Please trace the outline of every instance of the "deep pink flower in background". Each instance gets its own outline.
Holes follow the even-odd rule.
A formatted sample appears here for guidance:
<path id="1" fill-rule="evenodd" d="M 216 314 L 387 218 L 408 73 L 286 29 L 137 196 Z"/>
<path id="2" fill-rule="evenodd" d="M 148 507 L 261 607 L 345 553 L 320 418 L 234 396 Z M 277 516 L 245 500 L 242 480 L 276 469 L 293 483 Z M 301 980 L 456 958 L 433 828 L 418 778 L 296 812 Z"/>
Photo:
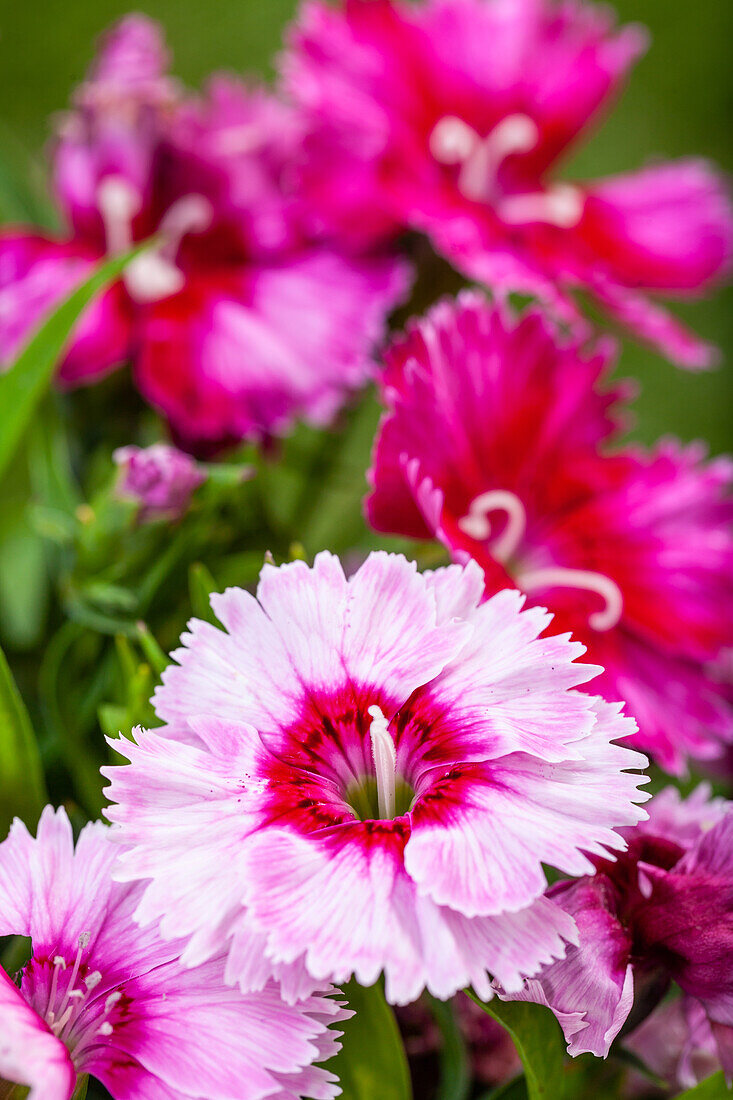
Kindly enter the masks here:
<path id="1" fill-rule="evenodd" d="M 729 693 L 713 667 L 731 641 L 733 614 L 733 502 L 730 496 L 733 468 L 727 457 L 706 461 L 703 447 L 665 440 L 649 451 L 629 446 L 607 451 L 619 416 L 613 407 L 625 387 L 603 385 L 613 354 L 608 343 L 586 352 L 574 341 L 562 341 L 547 320 L 533 310 L 518 319 L 474 292 L 464 292 L 456 302 L 442 302 L 397 340 L 387 354 L 382 390 L 387 407 L 376 444 L 366 515 L 377 530 L 420 538 L 439 537 L 458 561 L 472 556 L 484 568 L 488 592 L 515 585 L 527 593 L 529 603 L 549 607 L 555 616 L 552 629 L 568 629 L 588 646 L 589 656 L 606 670 L 593 685 L 607 700 L 623 699 L 640 728 L 635 743 L 670 771 L 683 772 L 687 758 L 708 759 L 719 756 L 733 739 L 733 713 Z"/>
<path id="2" fill-rule="evenodd" d="M 441 999 L 468 985 L 490 997 L 487 970 L 513 989 L 574 937 L 573 921 L 544 899 L 543 861 L 575 874 L 593 869 L 586 854 L 624 846 L 615 827 L 640 821 L 643 777 L 624 770 L 644 766 L 644 757 L 614 742 L 635 729 L 619 708 L 574 690 L 598 670 L 575 661 L 583 648 L 564 637 L 539 638 L 550 619 L 539 609 L 521 613 L 522 596 L 506 591 L 483 603 L 483 576 L 473 563 L 422 575 L 402 556 L 376 552 L 347 581 L 337 558 L 322 552 L 311 569 L 303 562 L 262 569 L 257 596 L 236 588 L 211 598 L 224 630 L 194 619 L 153 701 L 167 727 L 113 743 L 132 765 L 106 769 L 112 805 L 107 811 L 124 846 L 117 875 L 149 880 L 136 916 L 144 924 L 160 922 L 161 933 L 189 938 L 183 961 L 194 964 L 221 950 L 228 950 L 227 979 L 254 990 L 271 974 L 282 980 L 284 996 L 293 998 L 326 981 L 373 983 L 384 970 L 388 1000 L 409 1003 L 426 988 Z"/>
<path id="3" fill-rule="evenodd" d="M 580 945 L 569 947 L 566 959 L 545 969 L 538 979 L 531 980 L 519 998 L 550 1005 L 557 1014 L 573 1055 L 588 1051 L 604 1057 L 635 1003 L 635 1011 L 650 996 L 653 1006 L 673 980 L 684 991 L 690 1042 L 698 1045 L 711 1036 L 726 1074 L 733 1075 L 733 805 L 722 799 L 709 799 L 709 789 L 702 786 L 683 802 L 676 788 L 668 788 L 649 802 L 649 820 L 624 833 L 629 848 L 612 862 L 594 856 L 596 875 L 554 885 L 547 894 L 576 919 Z M 699 1033 L 706 1020 L 708 1028 L 702 1039 Z"/>
<path id="4" fill-rule="evenodd" d="M 405 294 L 409 281 L 406 266 L 386 252 L 350 255 L 309 230 L 288 170 L 302 139 L 302 124 L 295 112 L 265 93 L 227 78 L 214 79 L 202 99 L 186 95 L 164 74 L 167 60 L 157 27 L 142 16 L 129 16 L 108 34 L 90 77 L 75 96 L 74 109 L 60 125 L 53 156 L 55 192 L 71 232 L 70 239 L 52 239 L 35 232 L 11 230 L 0 236 L 0 358 L 9 361 L 34 323 L 106 254 L 120 252 L 156 233 L 157 245 L 133 261 L 122 278 L 84 315 L 59 372 L 66 385 L 87 381 L 131 358 L 136 382 L 145 397 L 167 418 L 176 437 L 189 449 L 207 450 L 247 437 L 260 437 L 285 430 L 297 415 L 323 425 L 372 371 L 371 352 L 383 333 L 387 314 Z"/>
<path id="5" fill-rule="evenodd" d="M 623 1040 L 624 1046 L 632 1051 L 648 1069 L 669 1083 L 670 1087 L 676 1090 L 691 1088 L 722 1068 L 716 1040 L 709 1020 L 700 1002 L 684 994 L 664 1002 L 648 1016 L 644 1022 Z M 632 1075 L 632 1087 L 628 1091 L 630 1096 L 648 1094 L 648 1079 L 640 1075 Z"/>
<path id="6" fill-rule="evenodd" d="M 192 458 L 171 445 L 159 442 L 145 448 L 129 445 L 114 451 L 113 460 L 121 468 L 116 487 L 116 494 L 139 505 L 138 518 L 142 522 L 160 519 L 176 519 L 183 515 L 188 508 L 192 494 L 206 480 L 206 474 Z"/>
<path id="7" fill-rule="evenodd" d="M 302 183 L 324 215 L 357 240 L 387 238 L 408 227 L 427 233 L 437 250 L 469 277 L 500 291 L 522 291 L 545 299 L 565 319 L 580 320 L 570 291 L 584 287 L 609 313 L 684 367 L 708 365 L 714 355 L 646 294 L 697 295 L 725 271 L 730 261 L 733 217 L 721 178 L 703 161 L 690 159 L 654 165 L 635 173 L 589 182 L 559 180 L 556 166 L 608 104 L 646 44 L 646 33 L 636 25 L 617 29 L 608 8 L 574 0 L 425 0 L 344 0 L 335 7 L 320 0 L 304 0 L 282 63 L 285 88 L 311 120 Z"/>
<path id="8" fill-rule="evenodd" d="M 32 954 L 17 985 L 0 969 L 0 1081 L 31 1085 L 30 1100 L 70 1100 L 79 1076 L 90 1074 L 100 1080 L 116 1100 L 293 1100 L 300 1096 L 328 1100 L 340 1093 L 332 1074 L 312 1063 L 326 1060 L 337 1051 L 339 1033 L 328 1028 L 348 1016 L 338 1000 L 318 993 L 294 1007 L 284 1004 L 274 982 L 249 995 L 224 985 L 221 956 L 192 971 L 179 965 L 181 944 L 162 940 L 155 930 L 141 930 L 132 919 L 141 889 L 114 884 L 110 876 L 117 850 L 100 822 L 84 826 L 75 849 L 66 811 L 44 809 L 35 840 L 18 820 L 0 847 L 0 934 L 32 937 Z"/>

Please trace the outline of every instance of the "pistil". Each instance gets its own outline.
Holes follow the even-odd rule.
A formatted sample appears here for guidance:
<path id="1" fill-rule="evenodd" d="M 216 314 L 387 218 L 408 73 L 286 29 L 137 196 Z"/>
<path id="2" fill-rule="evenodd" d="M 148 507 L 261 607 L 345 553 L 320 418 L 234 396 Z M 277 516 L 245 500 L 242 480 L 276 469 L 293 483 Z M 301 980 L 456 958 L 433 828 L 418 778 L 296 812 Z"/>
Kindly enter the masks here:
<path id="1" fill-rule="evenodd" d="M 375 771 L 379 814 L 381 819 L 393 819 L 395 814 L 396 794 L 396 751 L 393 738 L 389 730 L 389 724 L 379 706 L 374 705 L 367 709 L 372 718 L 370 729 L 370 738 Z"/>

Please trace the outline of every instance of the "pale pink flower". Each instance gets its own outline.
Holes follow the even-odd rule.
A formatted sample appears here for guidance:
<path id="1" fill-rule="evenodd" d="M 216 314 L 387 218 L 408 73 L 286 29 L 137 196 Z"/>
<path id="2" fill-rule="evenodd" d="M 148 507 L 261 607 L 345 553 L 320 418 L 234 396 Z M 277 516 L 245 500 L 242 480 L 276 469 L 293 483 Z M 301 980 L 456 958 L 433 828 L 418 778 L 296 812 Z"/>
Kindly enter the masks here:
<path id="1" fill-rule="evenodd" d="M 575 661 L 584 648 L 564 637 L 539 638 L 550 619 L 542 610 L 521 611 L 522 596 L 507 591 L 484 603 L 482 574 L 474 564 L 421 575 L 405 558 L 376 551 L 347 581 L 337 557 L 319 553 L 312 568 L 301 562 L 262 569 L 256 597 L 235 587 L 211 599 L 224 630 L 194 619 L 153 702 L 166 727 L 113 743 L 132 765 L 108 769 L 109 818 L 118 824 L 121 877 L 148 880 L 136 919 L 189 939 L 183 961 L 195 965 L 219 950 L 228 951 L 227 980 L 254 990 L 273 973 L 291 999 L 326 981 L 372 983 L 384 972 L 388 1000 L 408 1004 L 426 988 L 443 999 L 467 985 L 490 997 L 489 972 L 514 989 L 544 961 L 560 956 L 574 933 L 573 921 L 544 900 L 543 861 L 575 874 L 592 867 L 588 855 L 624 846 L 615 828 L 641 820 L 639 776 L 624 769 L 643 767 L 644 758 L 615 742 L 635 729 L 619 708 L 574 690 L 599 670 Z"/>
<path id="2" fill-rule="evenodd" d="M 529 603 L 547 607 L 555 614 L 555 629 L 568 629 L 588 646 L 589 656 L 605 670 L 594 688 L 608 700 L 622 699 L 640 727 L 635 743 L 671 772 L 684 772 L 688 758 L 709 759 L 720 756 L 733 738 L 733 716 L 729 690 L 714 668 L 731 641 L 733 614 L 733 465 L 725 456 L 707 461 L 704 446 L 666 439 L 650 450 L 634 446 L 608 448 L 620 417 L 614 405 L 627 388 L 604 382 L 614 359 L 608 341 L 589 348 L 574 340 L 564 340 L 543 314 L 533 309 L 519 317 L 472 291 L 441 304 L 412 324 L 387 352 L 381 390 L 387 407 L 376 442 L 366 515 L 377 530 L 419 538 L 440 538 L 457 561 L 472 557 L 483 567 L 488 593 L 514 585 L 526 593 Z"/>
<path id="3" fill-rule="evenodd" d="M 319 0 L 304 0 L 283 61 L 284 85 L 311 122 L 301 182 L 325 217 L 357 241 L 387 239 L 408 227 L 427 233 L 436 248 L 471 279 L 481 280 L 498 292 L 520 291 L 544 298 L 565 320 L 580 321 L 572 290 L 587 289 L 608 312 L 684 367 L 707 365 L 714 354 L 646 294 L 697 295 L 729 267 L 733 219 L 722 179 L 705 162 L 693 159 L 657 164 L 637 172 L 598 181 L 567 181 L 558 176 L 557 165 L 597 119 L 646 45 L 646 33 L 638 25 L 617 29 L 609 7 L 572 0 L 343 0 L 335 5 Z"/>
<path id="4" fill-rule="evenodd" d="M 28 936 L 33 950 L 16 983 L 0 968 L 0 1085 L 9 1082 L 31 1086 L 30 1100 L 70 1100 L 78 1079 L 88 1074 L 102 1082 L 116 1100 L 295 1100 L 299 1097 L 329 1100 L 340 1093 L 333 1075 L 312 1063 L 328 1060 L 338 1049 L 338 1034 L 327 1026 L 349 1016 L 334 998 L 318 993 L 294 1007 L 283 1003 L 276 985 L 270 981 L 257 993 L 244 994 L 223 984 L 223 957 L 214 955 L 199 968 L 187 969 L 180 965 L 181 942 L 164 941 L 154 929 L 141 930 L 132 919 L 141 897 L 140 887 L 114 884 L 110 875 L 118 849 L 110 840 L 110 830 L 99 822 L 85 826 L 75 847 L 66 811 L 45 807 L 35 840 L 17 819 L 0 848 L 0 936 Z"/>

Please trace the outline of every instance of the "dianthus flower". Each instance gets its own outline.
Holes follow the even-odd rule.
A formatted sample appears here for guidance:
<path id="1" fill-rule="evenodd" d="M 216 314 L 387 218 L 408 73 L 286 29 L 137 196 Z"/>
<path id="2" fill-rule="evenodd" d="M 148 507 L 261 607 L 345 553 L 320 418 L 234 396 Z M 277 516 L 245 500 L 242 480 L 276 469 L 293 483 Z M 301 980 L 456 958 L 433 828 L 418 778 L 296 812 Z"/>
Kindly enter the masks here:
<path id="1" fill-rule="evenodd" d="M 649 802 L 649 819 L 632 830 L 623 830 L 629 849 L 612 861 L 594 856 L 596 875 L 552 886 L 547 894 L 576 919 L 580 944 L 569 948 L 566 959 L 545 969 L 538 979 L 531 980 L 519 998 L 550 1005 L 558 1016 L 573 1056 L 587 1051 L 604 1057 L 633 1008 L 638 1019 L 655 1006 L 673 981 L 683 990 L 690 1044 L 704 1045 L 712 1039 L 727 1075 L 733 1075 L 733 805 L 722 799 L 709 799 L 709 790 L 702 785 L 684 802 L 673 787 L 662 792 Z"/>
<path id="2" fill-rule="evenodd" d="M 611 100 L 631 65 L 646 47 L 646 33 L 636 25 L 617 29 L 608 8 L 572 0 L 342 0 L 335 7 L 320 0 L 305 0 L 283 61 L 284 85 L 311 120 L 302 184 L 341 230 L 363 239 L 385 238 L 407 227 L 427 233 L 437 250 L 468 276 L 501 291 L 522 291 L 546 300 L 566 319 L 579 320 L 571 291 L 587 289 L 607 312 L 685 367 L 708 365 L 713 353 L 648 297 L 646 293 L 698 294 L 726 269 L 730 259 L 733 219 L 721 178 L 704 162 L 693 158 L 653 165 L 641 171 L 592 182 L 559 181 L 555 167 Z"/>
<path id="3" fill-rule="evenodd" d="M 187 510 L 192 494 L 206 480 L 206 475 L 189 455 L 166 443 L 155 443 L 145 448 L 129 445 L 114 451 L 113 459 L 121 469 L 115 492 L 121 497 L 132 501 L 138 505 L 138 519 L 144 523 L 152 520 L 180 518 Z"/>
<path id="4" fill-rule="evenodd" d="M 465 292 L 454 302 L 442 302 L 388 350 L 382 392 L 388 409 L 376 442 L 367 515 L 375 529 L 420 538 L 439 537 L 458 561 L 472 556 L 484 569 L 488 593 L 512 585 L 555 614 L 555 622 L 588 645 L 589 657 L 605 669 L 594 688 L 608 700 L 623 699 L 640 728 L 636 743 L 670 771 L 683 772 L 687 757 L 713 758 L 733 739 L 733 714 L 727 689 L 713 669 L 731 639 L 733 612 L 733 502 L 729 494 L 733 468 L 726 457 L 707 462 L 701 445 L 683 446 L 668 438 L 649 451 L 630 446 L 605 452 L 618 421 L 612 406 L 626 389 L 601 385 L 612 360 L 612 348 L 604 342 L 587 352 L 576 341 L 562 341 L 550 322 L 534 309 L 516 320 L 508 309 L 491 306 L 479 293 Z"/>
<path id="5" fill-rule="evenodd" d="M 30 936 L 33 950 L 17 984 L 0 968 L 0 1085 L 14 1083 L 31 1087 L 29 1100 L 70 1100 L 78 1079 L 88 1074 L 100 1080 L 116 1100 L 294 1100 L 299 1097 L 328 1100 L 340 1093 L 333 1075 L 312 1063 L 326 1060 L 338 1050 L 337 1035 L 328 1025 L 348 1017 L 338 1000 L 318 993 L 294 1007 L 283 1003 L 275 982 L 246 995 L 223 984 L 223 959 L 214 957 L 193 971 L 180 966 L 180 943 L 163 941 L 154 929 L 141 930 L 131 918 L 140 898 L 140 887 L 115 884 L 110 875 L 118 848 L 109 840 L 110 829 L 98 822 L 84 827 L 75 847 L 66 811 L 44 809 L 35 840 L 18 820 L 0 847 L 0 935 Z"/>
<path id="6" fill-rule="evenodd" d="M 297 114 L 264 91 L 248 88 L 229 78 L 214 79 L 202 99 L 187 96 L 165 73 L 167 59 L 156 26 L 143 17 L 129 16 L 108 34 L 88 81 L 77 91 L 72 112 L 61 122 L 53 151 L 54 189 L 71 234 L 62 240 L 31 231 L 7 230 L 0 238 L 0 360 L 10 360 L 35 322 L 106 254 L 120 253 L 155 234 L 156 245 L 135 259 L 120 279 L 84 315 L 60 367 L 60 380 L 69 386 L 88 381 L 130 359 L 141 393 L 167 417 L 178 440 L 189 449 L 208 450 L 235 440 L 283 432 L 297 415 L 324 424 L 371 371 L 370 353 L 381 336 L 387 315 L 403 294 L 408 282 L 404 265 L 382 250 L 378 255 L 349 255 L 305 230 L 302 207 L 289 179 L 289 165 L 303 138 Z"/>
<path id="7" fill-rule="evenodd" d="M 647 1017 L 639 1027 L 623 1038 L 623 1045 L 639 1058 L 643 1065 L 654 1074 L 663 1079 L 676 1091 L 692 1088 L 708 1077 L 722 1069 L 718 1047 L 709 1019 L 699 1001 L 684 994 L 666 1000 Z"/>
<path id="8" fill-rule="evenodd" d="M 149 880 L 136 917 L 189 940 L 183 962 L 198 963 L 214 951 L 228 950 L 227 978 L 248 991 L 273 974 L 291 999 L 323 981 L 373 983 L 383 970 L 390 1002 L 409 1003 L 426 988 L 442 999 L 468 984 L 490 997 L 489 972 L 513 989 L 574 937 L 573 920 L 542 898 L 545 881 L 542 864 L 589 870 L 588 854 L 624 845 L 614 827 L 640 820 L 638 776 L 623 769 L 643 767 L 644 757 L 614 743 L 635 728 L 614 706 L 572 689 L 598 670 L 575 661 L 584 648 L 565 637 L 538 638 L 550 618 L 540 609 L 521 612 L 522 596 L 506 591 L 484 603 L 482 573 L 474 564 L 421 575 L 404 557 L 376 551 L 347 581 L 337 557 L 319 553 L 312 568 L 301 562 L 262 569 L 256 597 L 235 587 L 211 599 L 224 630 L 194 619 L 153 701 L 167 727 L 113 743 L 132 764 L 108 769 L 111 818 L 124 845 L 118 875 Z"/>

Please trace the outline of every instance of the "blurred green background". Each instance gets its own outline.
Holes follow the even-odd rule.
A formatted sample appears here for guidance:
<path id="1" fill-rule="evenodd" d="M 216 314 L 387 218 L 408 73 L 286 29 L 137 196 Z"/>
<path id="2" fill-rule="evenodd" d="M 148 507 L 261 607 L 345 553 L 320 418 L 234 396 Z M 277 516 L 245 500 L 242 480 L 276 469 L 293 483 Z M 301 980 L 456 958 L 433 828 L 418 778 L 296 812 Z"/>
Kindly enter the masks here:
<path id="1" fill-rule="evenodd" d="M 729 173 L 733 167 L 733 149 L 730 134 L 733 111 L 733 77 L 730 52 L 733 39 L 733 1 L 723 0 L 617 0 L 620 18 L 642 22 L 652 30 L 651 52 L 640 62 L 620 103 L 571 167 L 578 175 L 591 176 L 631 169 L 655 157 L 671 157 L 695 153 L 714 159 Z M 2 0 L 0 7 L 0 220 L 18 219 L 27 207 L 22 181 L 31 178 L 39 189 L 43 179 L 42 151 L 50 116 L 66 104 L 71 89 L 82 77 L 92 55 L 95 38 L 104 27 L 130 9 L 124 0 Z M 733 431 L 733 346 L 732 293 L 728 289 L 703 302 L 685 305 L 681 312 L 699 332 L 723 348 L 724 366 L 702 376 L 681 372 L 647 350 L 627 342 L 620 370 L 643 381 L 636 434 L 648 441 L 670 431 L 686 438 L 705 437 L 716 451 L 730 448 Z M 285 22 L 296 8 L 293 0 L 150 0 L 142 10 L 163 22 L 174 54 L 174 69 L 185 81 L 196 84 L 215 68 L 270 74 Z"/>

